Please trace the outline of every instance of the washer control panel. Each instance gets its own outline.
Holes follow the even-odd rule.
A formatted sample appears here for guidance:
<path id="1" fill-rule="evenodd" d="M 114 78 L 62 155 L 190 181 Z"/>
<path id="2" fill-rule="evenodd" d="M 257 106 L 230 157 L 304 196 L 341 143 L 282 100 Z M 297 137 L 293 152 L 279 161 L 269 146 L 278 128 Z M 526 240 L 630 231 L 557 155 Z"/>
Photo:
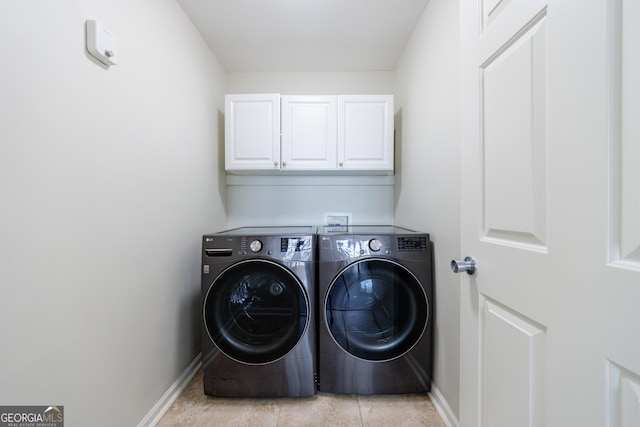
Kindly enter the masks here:
<path id="1" fill-rule="evenodd" d="M 310 238 L 306 237 L 282 237 L 280 240 L 280 251 L 283 252 L 290 252 L 288 251 L 299 252 L 307 248 L 310 244 Z"/>
<path id="2" fill-rule="evenodd" d="M 266 258 L 286 262 L 315 262 L 317 258 L 317 236 L 315 232 L 315 227 L 249 227 L 229 230 L 223 232 L 204 235 L 202 242 L 202 260 L 203 266 L 208 266 L 212 263 L 222 262 L 226 263 L 240 259 L 257 258 Z"/>
<path id="3" fill-rule="evenodd" d="M 379 252 L 383 245 L 381 241 L 376 238 L 369 240 L 369 248 L 374 252 Z"/>

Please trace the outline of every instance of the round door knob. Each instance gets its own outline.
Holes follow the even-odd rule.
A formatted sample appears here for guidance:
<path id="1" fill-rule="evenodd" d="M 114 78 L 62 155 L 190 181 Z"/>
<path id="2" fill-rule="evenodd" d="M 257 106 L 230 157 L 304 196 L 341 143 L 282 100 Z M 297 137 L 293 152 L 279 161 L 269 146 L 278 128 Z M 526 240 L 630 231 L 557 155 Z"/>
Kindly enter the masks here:
<path id="1" fill-rule="evenodd" d="M 377 239 L 371 239 L 369 242 L 369 247 L 372 251 L 376 252 L 380 250 L 382 247 L 382 243 Z"/>
<path id="2" fill-rule="evenodd" d="M 463 260 L 455 260 L 455 259 L 451 261 L 451 270 L 455 273 L 465 272 L 469 275 L 473 275 L 477 270 L 477 263 L 472 257 L 468 256 Z"/>
<path id="3" fill-rule="evenodd" d="M 259 252 L 262 248 L 262 242 L 259 240 L 253 240 L 250 244 L 250 248 L 252 252 Z"/>

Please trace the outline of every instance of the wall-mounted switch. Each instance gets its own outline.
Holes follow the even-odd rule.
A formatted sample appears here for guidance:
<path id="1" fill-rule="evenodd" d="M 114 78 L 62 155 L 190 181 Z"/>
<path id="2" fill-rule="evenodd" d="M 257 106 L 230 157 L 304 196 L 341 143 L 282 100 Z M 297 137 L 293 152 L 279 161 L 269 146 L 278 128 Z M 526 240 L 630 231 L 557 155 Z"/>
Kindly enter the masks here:
<path id="1" fill-rule="evenodd" d="M 117 64 L 117 40 L 115 35 L 101 24 L 94 20 L 87 20 L 86 23 L 87 49 L 89 53 L 101 62 L 108 66 Z"/>

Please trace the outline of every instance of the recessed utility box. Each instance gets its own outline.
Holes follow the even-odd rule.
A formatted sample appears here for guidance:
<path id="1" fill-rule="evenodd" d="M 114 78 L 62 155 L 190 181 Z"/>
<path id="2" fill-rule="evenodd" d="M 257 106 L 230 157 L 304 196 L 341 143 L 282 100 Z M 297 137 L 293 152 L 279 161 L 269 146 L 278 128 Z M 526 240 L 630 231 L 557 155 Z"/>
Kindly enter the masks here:
<path id="1" fill-rule="evenodd" d="M 331 227 L 348 227 L 352 222 L 352 213 L 324 213 L 324 225 Z"/>

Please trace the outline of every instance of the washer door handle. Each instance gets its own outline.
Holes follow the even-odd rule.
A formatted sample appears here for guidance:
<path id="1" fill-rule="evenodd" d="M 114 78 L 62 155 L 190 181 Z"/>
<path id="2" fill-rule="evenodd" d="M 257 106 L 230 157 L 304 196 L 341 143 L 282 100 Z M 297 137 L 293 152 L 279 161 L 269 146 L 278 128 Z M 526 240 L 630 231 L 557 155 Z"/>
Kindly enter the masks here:
<path id="1" fill-rule="evenodd" d="M 477 263 L 472 257 L 468 256 L 461 260 L 457 260 L 455 259 L 451 261 L 451 270 L 455 273 L 465 272 L 469 275 L 473 275 L 477 270 Z"/>

